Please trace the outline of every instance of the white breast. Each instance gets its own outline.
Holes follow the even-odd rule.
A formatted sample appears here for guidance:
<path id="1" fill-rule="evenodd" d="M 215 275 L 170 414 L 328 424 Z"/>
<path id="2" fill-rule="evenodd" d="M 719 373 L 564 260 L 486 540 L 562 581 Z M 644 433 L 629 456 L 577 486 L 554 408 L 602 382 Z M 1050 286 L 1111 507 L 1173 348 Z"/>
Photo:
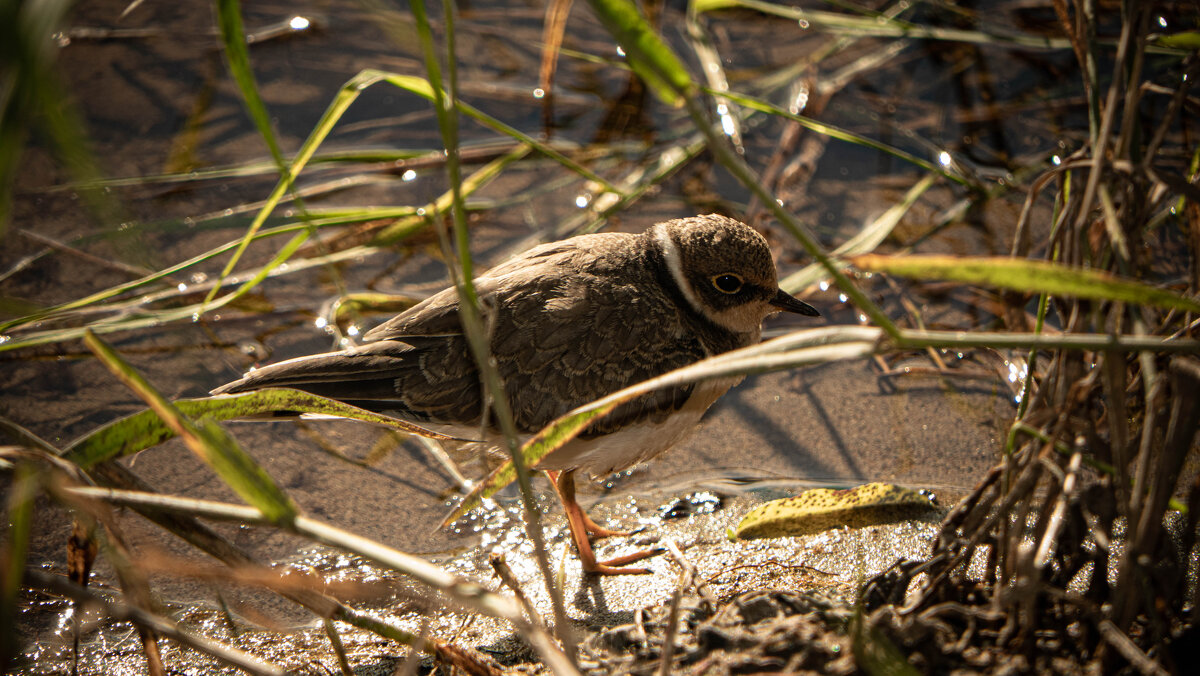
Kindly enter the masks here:
<path id="1" fill-rule="evenodd" d="M 692 395 L 681 409 L 661 423 L 641 423 L 629 426 L 615 433 L 588 439 L 575 439 L 543 458 L 535 468 L 542 470 L 580 470 L 593 477 L 601 477 L 651 459 L 679 442 L 692 431 L 706 410 L 731 387 L 741 381 L 741 377 L 714 380 L 698 383 Z"/>

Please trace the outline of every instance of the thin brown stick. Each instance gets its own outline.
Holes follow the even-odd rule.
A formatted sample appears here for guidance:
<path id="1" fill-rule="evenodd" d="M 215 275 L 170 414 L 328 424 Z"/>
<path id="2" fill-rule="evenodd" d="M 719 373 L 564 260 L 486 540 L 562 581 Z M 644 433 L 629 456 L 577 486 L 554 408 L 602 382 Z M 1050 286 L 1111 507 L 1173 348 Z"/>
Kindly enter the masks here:
<path id="1" fill-rule="evenodd" d="M 684 594 L 693 584 L 697 571 L 696 567 L 686 559 L 673 541 L 668 539 L 663 543 L 672 557 L 681 568 L 679 580 L 672 597 L 667 618 L 658 672 L 659 676 L 666 676 L 672 672 L 675 642 L 678 631 L 679 608 Z"/>
<path id="2" fill-rule="evenodd" d="M 554 79 L 567 21 L 573 0 L 551 0 L 547 5 L 543 31 L 543 47 L 539 73 L 539 87 L 542 92 L 542 106 L 543 128 L 547 139 L 551 136 L 554 128 L 553 111 L 554 98 L 553 93 Z"/>

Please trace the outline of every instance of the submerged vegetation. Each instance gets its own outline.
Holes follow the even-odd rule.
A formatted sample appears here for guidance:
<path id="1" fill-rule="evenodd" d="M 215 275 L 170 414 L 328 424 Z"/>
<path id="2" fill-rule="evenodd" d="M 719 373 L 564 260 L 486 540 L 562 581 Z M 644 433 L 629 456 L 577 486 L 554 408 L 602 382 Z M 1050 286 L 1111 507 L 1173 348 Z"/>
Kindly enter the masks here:
<path id="1" fill-rule="evenodd" d="M 422 584 L 446 604 L 507 621 L 549 670 L 573 674 L 582 663 L 545 545 L 527 466 L 627 398 L 665 383 L 782 370 L 842 360 L 874 360 L 881 377 L 995 378 L 1009 386 L 1015 412 L 993 469 L 950 511 L 927 558 L 902 561 L 863 585 L 859 607 L 847 610 L 782 592 L 769 602 L 811 614 L 848 642 L 854 662 L 834 648 L 805 669 L 878 673 L 974 671 L 1185 673 L 1195 665 L 1200 406 L 1200 147 L 1195 138 L 1199 102 L 1189 88 L 1200 73 L 1200 14 L 1174 3 L 1130 2 L 1103 8 L 1089 1 L 977 8 L 930 3 L 794 8 L 751 0 L 694 0 L 685 8 L 622 0 L 558 1 L 512 17 L 517 34 L 538 33 L 540 71 L 520 74 L 537 103 L 491 100 L 483 44 L 506 56 L 526 43 L 488 28 L 508 8 L 358 6 L 400 57 L 349 77 L 292 152 L 272 92 L 253 68 L 256 46 L 313 29 L 309 18 L 247 34 L 237 0 L 214 2 L 221 57 L 268 159 L 219 167 L 197 159 L 194 118 L 176 138 L 166 172 L 103 180 L 64 90 L 73 78 L 53 66 L 51 43 L 94 38 L 59 26 L 58 3 L 18 3 L 0 38 L 9 47 L 0 130 L 0 212 L 7 230 L 0 282 L 0 349 L 8 367 L 65 359 L 102 363 L 111 375 L 80 381 L 82 407 L 96 389 L 128 387 L 149 409 L 114 422 L 112 411 L 83 411 L 68 430 L 30 427 L 16 398 L 4 400 L 5 533 L 0 561 L 0 669 L 30 668 L 26 608 L 39 593 L 91 605 L 136 627 L 151 673 L 162 673 L 159 641 L 170 640 L 255 674 L 286 669 L 172 620 L 156 600 L 150 578 L 172 567 L 140 558 L 114 515 L 126 507 L 228 566 L 225 574 L 278 593 L 320 617 L 344 672 L 351 671 L 334 620 L 400 642 L 471 674 L 501 668 L 476 650 L 395 625 L 355 607 L 353 585 L 338 588 L 313 571 L 279 574 L 207 521 L 264 526 L 347 551 Z M 187 331 L 219 342 L 230 317 L 269 322 L 280 310 L 270 284 L 326 282 L 338 297 L 316 321 L 342 344 L 353 341 L 362 316 L 404 307 L 412 298 L 349 292 L 345 265 L 367 261 L 385 275 L 379 254 L 441 258 L 466 302 L 463 322 L 480 364 L 487 365 L 485 316 L 472 290 L 473 250 L 495 246 L 484 226 L 536 220 L 545 240 L 596 230 L 637 214 L 655 193 L 669 194 L 670 210 L 727 211 L 774 233 L 789 260 L 811 261 L 782 280 L 786 291 L 839 299 L 834 326 L 793 332 L 636 386 L 568 414 L 522 447 L 511 434 L 511 458 L 465 496 L 459 514 L 515 479 L 552 613 L 545 619 L 516 598 L 305 514 L 275 478 L 216 421 L 282 410 L 357 417 L 422 435 L 422 431 L 307 395 L 274 390 L 224 399 L 191 398 L 219 381 L 183 386 L 143 374 L 154 341 L 132 342 L 137 332 Z M 120 461 L 177 436 L 244 505 L 161 493 Z M 681 592 L 661 612 L 656 648 L 626 668 L 637 672 L 696 667 L 696 640 L 674 636 L 683 591 L 706 594 L 679 555 Z M 52 503 L 73 521 L 65 578 L 28 563 L 37 511 Z M 179 217 L 127 213 L 138 195 L 199 191 L 229 185 L 245 202 Z M 584 142 L 565 133 L 563 119 L 593 114 L 574 92 L 590 77 L 621 90 Z M 78 232 L 40 226 L 41 209 L 63 191 L 76 193 L 95 225 Z M 890 204 L 855 228 L 825 222 L 823 200 L 838 201 L 854 217 L 864 185 L 888 189 Z M 819 188 L 816 168 L 834 147 L 873 174 Z M 45 290 L 42 274 L 81 261 L 99 271 Z M 120 596 L 87 588 L 98 555 L 113 570 Z M 401 127 L 415 118 L 427 129 L 405 148 L 374 126 Z M 35 186 L 22 181 L 22 152 L 39 171 L 64 176 Z M 1006 139 L 999 120 L 1020 115 L 1028 138 Z M 30 387 L 32 367 L 3 381 L 16 393 Z M 355 111 L 386 98 L 382 124 Z M 958 87 L 961 109 L 944 110 L 946 83 Z M 869 81 L 851 106 L 838 103 L 855 81 Z M 368 207 L 327 206 L 343 190 Z M 948 115 L 963 139 L 938 137 Z M 504 384 L 484 367 L 486 388 L 499 395 Z M 719 626 L 730 614 L 710 611 L 701 623 Z M 419 174 L 431 179 L 419 190 L 399 191 Z M 248 340 L 238 347 L 255 358 L 262 347 Z M 140 39 L 114 29 L 104 40 Z M 741 667 L 708 660 L 715 673 Z"/>

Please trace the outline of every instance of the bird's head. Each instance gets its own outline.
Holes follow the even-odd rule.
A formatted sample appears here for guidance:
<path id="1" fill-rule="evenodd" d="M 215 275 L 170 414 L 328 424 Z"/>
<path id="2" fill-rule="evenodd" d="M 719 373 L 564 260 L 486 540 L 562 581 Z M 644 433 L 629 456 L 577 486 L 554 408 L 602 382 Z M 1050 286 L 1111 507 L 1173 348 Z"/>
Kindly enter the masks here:
<path id="1" fill-rule="evenodd" d="M 673 220 L 655 225 L 650 233 L 659 246 L 671 276 L 681 294 L 698 313 L 724 328 L 739 333 L 757 332 L 766 316 L 781 310 L 811 316 L 819 316 L 817 309 L 779 289 L 776 269 L 766 239 L 751 227 L 731 218 L 713 214 Z"/>

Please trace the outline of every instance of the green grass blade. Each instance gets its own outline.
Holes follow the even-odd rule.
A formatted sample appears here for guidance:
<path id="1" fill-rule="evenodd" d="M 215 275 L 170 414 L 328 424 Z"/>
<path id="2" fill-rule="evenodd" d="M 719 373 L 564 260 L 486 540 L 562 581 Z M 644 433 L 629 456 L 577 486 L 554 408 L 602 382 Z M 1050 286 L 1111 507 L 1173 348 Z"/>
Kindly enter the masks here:
<path id="1" fill-rule="evenodd" d="M 521 450 L 525 466 L 529 467 L 537 460 L 576 437 L 590 422 L 611 412 L 620 402 L 612 401 L 601 406 L 587 407 L 580 409 L 559 418 L 523 446 Z M 508 460 L 475 486 L 443 521 L 442 528 L 453 522 L 517 479 L 517 469 L 512 460 Z"/>
<path id="2" fill-rule="evenodd" d="M 1200 313 L 1200 302 L 1134 280 L 1119 278 L 1099 270 L 1068 267 L 1048 262 L 1004 257 L 961 257 L 932 255 L 885 256 L 874 253 L 848 258 L 854 266 L 865 271 L 885 273 L 908 278 L 949 280 L 1031 293 L 1039 293 L 1097 300 L 1118 301 Z"/>
<path id="3" fill-rule="evenodd" d="M 281 151 L 270 122 L 270 116 L 262 99 L 250 63 L 249 54 L 241 14 L 239 0 L 217 0 L 218 23 L 228 64 L 250 116 L 267 145 L 281 178 L 273 197 L 276 203 L 283 193 L 294 191 L 294 181 L 299 173 L 299 157 L 290 168 Z M 221 280 L 232 273 L 246 247 L 262 225 L 274 204 L 264 207 L 259 216 L 252 223 L 243 239 L 243 243 L 230 259 L 221 274 Z M 220 285 L 219 280 L 206 299 L 206 303 L 215 297 Z M 242 286 L 247 291 L 262 280 L 256 278 Z M 311 151 L 305 161 L 311 158 Z M 283 257 L 279 262 L 287 259 Z"/>
<path id="4" fill-rule="evenodd" d="M 282 176 L 287 177 L 287 164 L 283 156 L 271 125 L 269 114 L 261 97 L 250 62 L 247 42 L 242 19 L 239 0 L 217 0 L 217 18 L 224 51 L 230 71 L 241 94 L 249 115 L 266 143 L 273 158 Z"/>
<path id="5" fill-rule="evenodd" d="M 385 246 L 410 235 L 417 229 L 425 227 L 429 223 L 428 215 L 449 212 L 453 204 L 453 190 L 447 190 L 433 202 L 425 206 L 423 214 L 419 212 L 411 216 L 399 219 L 394 223 L 380 230 L 372 239 L 370 243 L 375 246 Z M 530 145 L 522 143 L 508 153 L 489 162 L 458 183 L 463 197 L 470 195 L 487 185 L 507 168 L 527 156 L 531 149 Z"/>
<path id="6" fill-rule="evenodd" d="M 231 273 L 247 247 L 262 226 L 345 112 L 364 90 L 379 82 L 384 82 L 433 101 L 435 94 L 429 82 L 421 78 L 369 69 L 364 69 L 344 84 L 293 159 L 288 170 L 277 184 L 254 219 L 222 275 L 222 279 Z M 616 192 L 616 188 L 609 182 L 566 157 L 552 147 L 514 129 L 461 102 L 456 102 L 458 109 L 489 127 L 497 129 L 527 144 L 584 176 L 601 184 L 608 190 Z M 215 298 L 221 286 L 219 279 L 206 298 L 206 304 Z M 257 278 L 244 284 L 246 292 L 261 280 Z"/>
<path id="7" fill-rule="evenodd" d="M 936 163 L 918 157 L 901 149 L 832 125 L 824 123 L 750 96 L 731 91 L 726 91 L 719 94 L 746 108 L 792 120 L 812 131 L 832 138 L 882 152 L 968 187 L 979 187 L 976 182 L 955 172 L 950 171 Z"/>
<path id="8" fill-rule="evenodd" d="M 298 509 L 287 494 L 277 485 L 267 471 L 245 452 L 231 435 L 214 421 L 203 418 L 194 422 L 192 429 L 186 429 L 182 436 L 186 444 L 194 451 L 245 501 L 260 511 L 269 522 L 279 524 L 292 522 L 298 513 Z"/>
<path id="9" fill-rule="evenodd" d="M 625 51 L 630 66 L 660 100 L 672 106 L 680 106 L 684 97 L 694 95 L 695 86 L 683 63 L 673 51 L 657 34 L 645 19 L 631 0 L 588 0 L 591 6 L 605 27 Z"/>
<path id="10" fill-rule="evenodd" d="M 175 172 L 104 178 L 96 182 L 67 182 L 45 189 L 49 193 L 64 192 L 70 190 L 152 186 L 156 185 L 193 184 L 216 180 L 258 177 L 280 172 L 278 166 L 274 161 L 250 160 L 236 164 L 212 166 L 207 168 Z M 433 151 L 426 149 L 399 149 L 374 148 L 361 150 L 345 149 L 315 155 L 309 162 L 310 168 L 319 165 L 332 169 L 342 168 L 347 165 L 393 163 L 429 157 Z M 284 155 L 285 162 L 290 163 L 295 158 Z"/>
<path id="11" fill-rule="evenodd" d="M 887 238 L 920 197 L 935 183 L 936 174 L 929 174 L 911 188 L 900 203 L 894 205 L 832 252 L 831 256 L 835 258 L 871 252 Z M 780 287 L 792 294 L 828 276 L 826 269 L 821 264 L 813 263 L 780 281 Z"/>
<path id="12" fill-rule="evenodd" d="M 5 536 L 0 546 L 0 647 L 0 673 L 15 665 L 7 661 L 19 655 L 21 626 L 18 602 L 21 595 L 22 579 L 26 564 L 32 527 L 34 506 L 42 481 L 36 468 L 28 463 L 19 463 L 7 488 L 7 494 L 3 505 L 6 519 Z"/>
<path id="13" fill-rule="evenodd" d="M 697 11 L 709 11 L 738 7 L 744 7 L 772 15 L 803 22 L 810 29 L 841 35 L 952 41 L 1002 47 L 1064 50 L 1072 48 L 1068 39 L 1012 32 L 990 32 L 926 26 L 874 13 L 863 16 L 835 12 L 797 8 L 758 0 L 698 0 Z"/>
<path id="14" fill-rule="evenodd" d="M 619 189 L 606 179 L 584 167 L 557 150 L 551 145 L 543 142 L 489 115 L 461 100 L 455 100 L 455 106 L 459 111 L 483 125 L 531 147 L 563 165 L 587 179 L 596 182 L 608 191 L 620 194 Z M 434 102 L 436 96 L 428 81 L 419 77 L 366 69 L 359 75 L 372 77 Z"/>
<path id="15" fill-rule="evenodd" d="M 47 144 L 72 180 L 87 184 L 97 184 L 102 177 L 101 169 L 89 147 L 84 120 L 64 84 L 54 63 L 60 50 L 52 37 L 73 5 L 65 0 L 45 0 L 41 2 L 0 2 L 0 149 L 0 237 L 4 234 L 12 210 L 12 192 L 18 173 L 22 171 L 21 160 L 26 140 L 35 130 Z M 84 202 L 100 223 L 113 227 L 126 220 L 120 202 L 104 190 L 90 188 L 79 191 Z M 145 253 L 137 242 L 122 238 L 122 256 Z"/>
<path id="16" fill-rule="evenodd" d="M 277 412 L 309 413 L 363 421 L 393 428 L 407 433 L 438 439 L 450 438 L 404 421 L 302 391 L 282 388 L 271 388 L 248 393 L 177 401 L 173 404 L 182 415 L 192 419 L 202 418 L 217 421 L 251 418 Z M 104 425 L 72 443 L 64 452 L 64 458 L 86 470 L 100 463 L 142 451 L 176 436 L 176 432 L 152 410 L 146 410 Z"/>
<path id="17" fill-rule="evenodd" d="M 211 259 L 240 245 L 240 240 L 225 244 L 181 262 L 140 278 L 111 287 L 76 300 L 53 306 L 19 318 L 0 323 L 0 332 L 7 331 L 36 322 L 59 316 L 72 311 L 95 305 L 152 284 L 163 282 L 168 278 Z M 276 228 L 255 234 L 251 240 L 284 234 L 300 230 L 305 226 L 293 225 Z M 48 341 L 27 344 L 23 339 L 9 337 L 9 340 L 0 341 L 0 351 L 30 344 L 40 344 Z M 68 335 L 76 338 L 81 337 L 81 333 L 75 332 Z"/>
<path id="18" fill-rule="evenodd" d="M 86 325 L 0 336 L 0 352 L 81 338 L 88 329 L 100 335 L 157 326 L 181 320 L 194 320 L 202 309 L 213 309 L 231 303 L 251 290 L 251 281 L 255 284 L 269 276 L 279 273 L 278 264 L 289 257 L 306 239 L 309 224 L 293 224 L 262 231 L 255 235 L 256 239 L 298 232 L 272 262 L 259 269 L 254 276 L 235 291 L 207 304 L 197 303 L 157 310 L 147 309 L 147 302 L 169 301 L 183 293 L 174 289 L 115 302 L 86 310 L 91 314 L 102 312 L 114 313 L 115 317 L 89 321 Z M 318 258 L 309 258 L 290 265 L 287 272 L 297 272 L 319 265 L 371 255 L 378 250 L 365 246 L 344 249 Z M 0 331 L 46 319 L 57 321 L 68 319 L 71 313 L 84 314 L 80 301 L 64 306 L 59 306 L 0 326 Z M 157 279 L 173 271 L 182 270 L 238 245 L 235 241 L 156 274 Z M 94 302 L 117 295 L 121 292 L 141 285 L 144 279 L 88 297 Z M 414 222 L 411 227 L 392 234 L 392 240 L 413 232 L 424 224 Z M 329 219 L 328 225 L 342 224 L 346 219 Z M 403 210 L 395 216 L 405 217 L 409 210 Z"/>
<path id="19" fill-rule="evenodd" d="M 1168 340 L 1147 336 L 1122 336 L 1069 334 L 1058 336 L 1022 333 L 969 333 L 950 331 L 900 331 L 897 337 L 887 336 L 879 327 L 833 326 L 794 332 L 759 344 L 717 356 L 635 385 L 569 412 L 553 422 L 528 441 L 522 449 L 523 458 L 531 466 L 547 454 L 568 442 L 591 422 L 608 413 L 621 403 L 661 387 L 674 386 L 708 379 L 785 370 L 809 364 L 864 358 L 876 353 L 898 348 L 941 347 L 953 349 L 988 348 L 1153 351 L 1168 353 L 1193 353 L 1200 350 L 1200 341 L 1172 339 Z M 443 525 L 451 523 L 511 482 L 515 475 L 510 463 L 505 463 L 477 485 L 445 519 Z"/>
<path id="20" fill-rule="evenodd" d="M 236 442 L 231 436 L 209 418 L 194 422 L 184 415 L 114 351 L 111 347 L 89 331 L 84 337 L 85 344 L 113 374 L 143 399 L 173 433 L 181 437 L 189 448 L 207 464 L 246 502 L 260 511 L 268 521 L 278 524 L 293 523 L 298 513 L 296 506 L 271 478 Z"/>
<path id="21" fill-rule="evenodd" d="M 139 307 L 137 316 L 114 322 L 93 322 L 88 326 L 98 333 L 106 333 L 190 318 L 203 309 L 213 309 L 244 295 L 274 271 L 279 263 L 286 261 L 308 236 L 310 229 L 357 223 L 378 219 L 394 218 L 399 220 L 383 228 L 366 245 L 370 247 L 386 246 L 410 235 L 428 225 L 428 219 L 418 214 L 417 207 L 381 207 L 352 210 L 336 209 L 320 213 L 326 217 L 312 219 L 306 223 L 287 224 L 268 229 L 261 229 L 250 236 L 251 241 L 292 233 L 295 237 L 282 248 L 276 259 L 258 271 L 256 276 L 239 286 L 237 292 L 218 301 L 172 309 L 161 313 L 146 310 L 145 296 L 128 302 Z M 92 294 L 87 297 L 48 308 L 0 324 L 0 333 L 48 319 L 62 320 L 69 313 L 102 303 L 145 286 L 160 282 L 167 278 L 243 245 L 244 239 L 227 243 L 187 260 L 141 278 Z M 507 168 L 527 155 L 531 147 L 521 144 L 508 153 L 489 162 L 462 181 L 463 195 L 470 195 L 487 185 Z M 36 345 L 81 338 L 85 327 L 73 327 L 0 338 L 0 352 Z M 433 202 L 424 206 L 425 213 L 438 213 L 449 208 L 451 193 L 447 191 Z M 93 310 L 118 311 L 128 309 L 127 304 L 112 303 Z M 297 271 L 308 266 L 294 263 L 290 270 Z M 357 255 L 363 255 L 366 251 L 359 249 Z"/>
<path id="22" fill-rule="evenodd" d="M 349 106 L 355 101 L 363 90 L 380 79 L 376 72 L 362 71 L 343 85 L 295 156 L 289 168 L 283 174 L 263 206 L 253 220 L 222 274 L 221 279 L 229 275 L 254 237 L 286 193 Z M 205 305 L 216 297 L 221 285 L 219 279 L 205 299 Z M 243 285 L 247 291 L 261 280 L 256 279 Z"/>

